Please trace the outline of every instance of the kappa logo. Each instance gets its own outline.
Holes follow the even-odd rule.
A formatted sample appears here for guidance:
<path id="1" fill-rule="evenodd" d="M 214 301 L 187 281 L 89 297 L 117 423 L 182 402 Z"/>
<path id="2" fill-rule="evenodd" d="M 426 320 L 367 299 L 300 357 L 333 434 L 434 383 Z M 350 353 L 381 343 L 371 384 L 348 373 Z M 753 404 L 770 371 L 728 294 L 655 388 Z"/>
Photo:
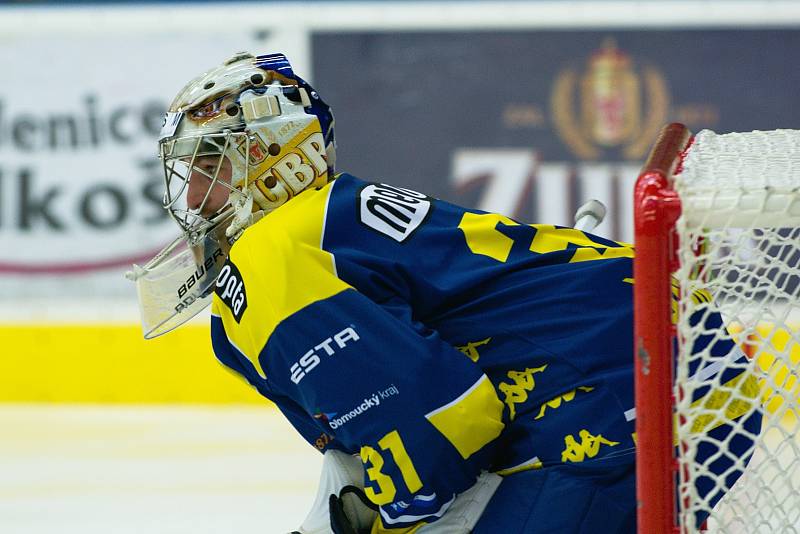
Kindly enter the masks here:
<path id="1" fill-rule="evenodd" d="M 229 259 L 222 268 L 216 280 L 214 291 L 219 297 L 229 308 L 232 312 L 237 324 L 241 321 L 242 316 L 247 307 L 247 299 L 242 277 L 237 267 Z"/>
<path id="2" fill-rule="evenodd" d="M 464 345 L 454 347 L 464 354 L 472 360 L 472 361 L 477 362 L 480 357 L 480 354 L 478 350 L 478 347 L 486 345 L 493 339 L 489 337 L 479 341 L 468 342 Z"/>
<path id="3" fill-rule="evenodd" d="M 343 349 L 350 343 L 358 341 L 360 337 L 353 327 L 348 327 L 333 335 L 325 339 L 304 354 L 290 367 L 291 379 L 293 383 L 299 384 L 302 379 L 322 362 L 318 351 L 322 350 L 329 356 L 334 355 L 337 351 L 333 344 L 340 350 Z"/>
<path id="4" fill-rule="evenodd" d="M 430 197 L 408 189 L 391 186 L 384 184 L 372 184 L 363 188 L 360 193 L 359 210 L 359 219 L 363 224 L 399 242 L 403 242 L 424 222 L 432 207 Z"/>
<path id="5" fill-rule="evenodd" d="M 516 405 L 527 401 L 529 392 L 536 388 L 535 374 L 542 373 L 546 370 L 547 364 L 534 368 L 527 368 L 523 371 L 516 371 L 512 370 L 507 372 L 507 376 L 514 382 L 510 384 L 502 381 L 497 388 L 504 393 L 504 402 L 508 406 L 510 420 L 514 420 L 516 416 Z"/>
<path id="6" fill-rule="evenodd" d="M 611 441 L 600 434 L 596 435 L 591 434 L 587 429 L 580 429 L 579 434 L 580 441 L 579 443 L 571 433 L 564 437 L 565 448 L 562 452 L 562 462 L 568 462 L 577 463 L 582 462 L 587 458 L 593 458 L 599 454 L 601 445 L 613 447 L 621 442 Z"/>

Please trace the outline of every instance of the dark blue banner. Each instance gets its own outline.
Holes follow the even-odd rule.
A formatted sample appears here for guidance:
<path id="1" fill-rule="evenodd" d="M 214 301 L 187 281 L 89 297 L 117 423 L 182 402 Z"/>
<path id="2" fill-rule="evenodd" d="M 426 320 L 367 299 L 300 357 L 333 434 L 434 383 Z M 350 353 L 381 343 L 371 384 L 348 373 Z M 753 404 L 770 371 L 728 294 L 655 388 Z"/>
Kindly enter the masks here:
<path id="1" fill-rule="evenodd" d="M 587 197 L 598 197 L 609 205 L 612 214 L 601 232 L 612 237 L 630 239 L 630 190 L 637 171 L 662 125 L 677 120 L 697 131 L 705 127 L 720 132 L 800 127 L 800 109 L 796 104 L 800 73 L 787 60 L 800 52 L 800 30 L 697 30 L 686 31 L 584 31 L 319 33 L 313 37 L 314 83 L 336 112 L 340 169 L 368 178 L 414 188 L 467 205 L 496 210 L 534 222 L 568 223 L 573 209 Z"/>

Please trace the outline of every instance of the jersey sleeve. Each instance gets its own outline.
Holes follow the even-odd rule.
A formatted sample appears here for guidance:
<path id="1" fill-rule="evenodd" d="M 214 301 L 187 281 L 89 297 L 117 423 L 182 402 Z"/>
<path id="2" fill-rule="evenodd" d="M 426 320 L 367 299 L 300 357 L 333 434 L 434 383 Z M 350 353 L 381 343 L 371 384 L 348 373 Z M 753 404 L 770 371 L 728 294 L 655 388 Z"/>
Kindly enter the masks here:
<path id="1" fill-rule="evenodd" d="M 263 396 L 273 402 L 289 422 L 306 441 L 323 453 L 329 449 L 341 449 L 340 445 L 333 440 L 333 436 L 320 429 L 297 403 L 286 397 L 277 394 L 269 388 L 269 383 L 258 376 L 253 365 L 239 349 L 228 339 L 220 317 L 217 313 L 219 302 L 214 302 L 211 319 L 211 330 L 212 344 L 215 355 L 219 361 L 242 377 Z"/>
<path id="2" fill-rule="evenodd" d="M 309 414 L 322 423 L 345 449 L 360 455 L 365 468 L 365 489 L 368 497 L 380 507 L 381 523 L 388 528 L 407 526 L 421 521 L 432 522 L 443 514 L 456 495 L 472 485 L 481 469 L 489 466 L 493 440 L 501 434 L 503 406 L 488 378 L 473 362 L 441 340 L 437 334 L 411 322 L 405 322 L 351 289 L 306 307 L 278 325 L 265 349 L 269 355 L 266 371 L 274 387 L 293 399 Z"/>

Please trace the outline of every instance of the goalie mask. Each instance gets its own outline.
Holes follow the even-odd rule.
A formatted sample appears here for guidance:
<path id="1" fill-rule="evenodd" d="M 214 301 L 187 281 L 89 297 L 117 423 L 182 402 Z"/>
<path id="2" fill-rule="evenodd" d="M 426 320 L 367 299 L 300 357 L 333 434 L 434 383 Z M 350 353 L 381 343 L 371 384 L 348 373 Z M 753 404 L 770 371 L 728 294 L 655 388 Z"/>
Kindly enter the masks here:
<path id="1" fill-rule="evenodd" d="M 164 206 L 183 231 L 182 235 L 143 267 L 136 266 L 128 276 L 136 281 L 145 338 L 155 337 L 181 325 L 208 305 L 215 281 L 225 261 L 231 245 L 243 230 L 306 189 L 324 186 L 332 175 L 335 160 L 334 121 L 330 109 L 308 83 L 294 74 L 288 60 L 281 54 L 257 56 L 241 53 L 190 82 L 180 91 L 167 112 L 159 139 L 159 153 L 165 176 Z"/>

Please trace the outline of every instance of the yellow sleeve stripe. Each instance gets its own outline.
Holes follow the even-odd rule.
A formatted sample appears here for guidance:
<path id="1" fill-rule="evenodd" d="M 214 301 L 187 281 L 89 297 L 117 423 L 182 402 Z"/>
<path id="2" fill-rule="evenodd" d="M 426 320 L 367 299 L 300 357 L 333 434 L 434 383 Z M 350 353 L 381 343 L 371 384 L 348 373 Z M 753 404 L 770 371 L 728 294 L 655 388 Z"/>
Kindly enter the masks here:
<path id="1" fill-rule="evenodd" d="M 480 379 L 456 399 L 428 413 L 426 417 L 440 433 L 444 435 L 465 459 L 499 436 L 504 427 L 502 420 L 503 404 L 498 398 L 494 387 L 485 374 Z"/>

